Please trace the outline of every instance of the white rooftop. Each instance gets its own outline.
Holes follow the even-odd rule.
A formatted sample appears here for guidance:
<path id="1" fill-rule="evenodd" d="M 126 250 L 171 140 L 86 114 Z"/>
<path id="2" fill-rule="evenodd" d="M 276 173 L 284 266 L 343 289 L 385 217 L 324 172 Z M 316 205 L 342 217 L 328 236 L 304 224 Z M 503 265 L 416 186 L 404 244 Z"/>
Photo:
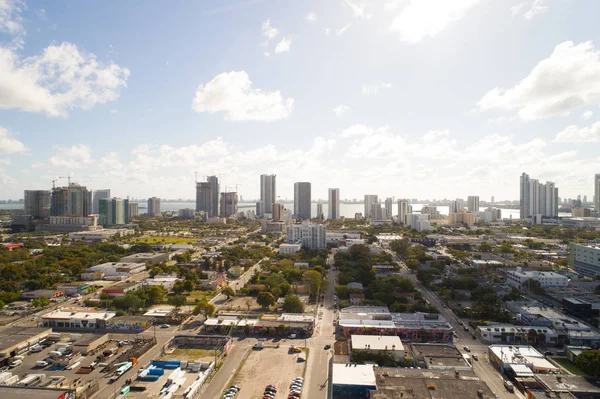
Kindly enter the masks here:
<path id="1" fill-rule="evenodd" d="M 342 364 L 341 364 L 333 363 L 332 381 L 334 385 L 366 386 L 376 387 L 376 379 L 373 367 L 373 365 Z"/>
<path id="2" fill-rule="evenodd" d="M 367 348 L 371 350 L 392 350 L 393 347 L 395 351 L 400 351 L 404 350 L 401 340 L 398 336 L 390 336 L 368 335 L 351 335 L 352 348 L 359 350 Z"/>
<path id="3" fill-rule="evenodd" d="M 152 309 L 150 310 L 144 314 L 144 316 L 155 317 L 166 317 L 170 315 L 173 311 L 173 309 Z"/>
<path id="4" fill-rule="evenodd" d="M 41 315 L 42 319 L 63 320 L 88 319 L 93 319 L 108 320 L 116 316 L 116 313 L 110 312 L 92 312 L 76 311 L 56 310 L 42 316 Z"/>
<path id="5" fill-rule="evenodd" d="M 518 377 L 533 377 L 534 375 L 533 371 L 530 368 L 523 364 L 513 364 L 509 367 L 516 373 L 514 374 Z"/>

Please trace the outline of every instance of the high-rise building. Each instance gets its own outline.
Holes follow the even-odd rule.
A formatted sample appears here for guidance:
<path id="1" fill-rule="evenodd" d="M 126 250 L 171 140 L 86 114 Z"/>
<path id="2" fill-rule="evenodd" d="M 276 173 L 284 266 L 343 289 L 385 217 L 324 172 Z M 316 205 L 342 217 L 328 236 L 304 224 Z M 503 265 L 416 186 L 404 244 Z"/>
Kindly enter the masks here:
<path id="1" fill-rule="evenodd" d="M 554 218 L 558 216 L 558 190 L 553 182 L 540 183 L 537 179 L 531 179 L 527 174 L 523 173 L 520 178 L 520 218 L 524 220 L 535 216 L 538 221 L 540 216 Z"/>
<path id="2" fill-rule="evenodd" d="M 257 216 L 262 217 L 267 213 L 272 215 L 273 211 L 273 204 L 275 204 L 277 198 L 276 193 L 276 175 L 270 175 L 264 174 L 260 176 L 260 210 L 257 206 Z"/>
<path id="3" fill-rule="evenodd" d="M 322 221 L 324 218 L 323 208 L 323 204 L 322 202 L 318 202 L 317 205 L 317 213 L 316 217 L 320 220 Z"/>
<path id="4" fill-rule="evenodd" d="M 468 196 L 468 211 L 471 212 L 479 212 L 479 196 Z"/>
<path id="5" fill-rule="evenodd" d="M 149 216 L 159 216 L 161 215 L 161 211 L 160 198 L 154 197 L 148 199 L 147 214 Z"/>
<path id="6" fill-rule="evenodd" d="M 294 185 L 294 218 L 302 220 L 309 220 L 311 217 L 311 182 L 295 182 Z"/>
<path id="7" fill-rule="evenodd" d="M 87 187 L 74 183 L 70 183 L 69 187 L 61 187 L 53 188 L 51 200 L 51 216 L 62 216 L 83 217 L 87 217 L 89 213 L 89 199 Z"/>
<path id="8" fill-rule="evenodd" d="M 208 176 L 207 181 L 212 187 L 211 210 L 212 211 L 208 213 L 210 217 L 214 217 L 218 216 L 219 210 L 219 180 L 217 176 Z"/>
<path id="9" fill-rule="evenodd" d="M 493 196 L 491 196 L 491 204 L 494 204 L 495 202 L 495 197 Z"/>
<path id="10" fill-rule="evenodd" d="M 385 220 L 391 219 L 393 216 L 393 198 L 389 197 L 385 199 L 385 215 L 381 215 L 383 216 L 382 219 Z"/>
<path id="11" fill-rule="evenodd" d="M 238 211 L 238 197 L 237 192 L 221 192 L 221 217 L 230 217 L 236 215 Z"/>
<path id="12" fill-rule="evenodd" d="M 48 190 L 24 190 L 24 211 L 25 215 L 29 215 L 35 218 L 47 218 L 50 216 L 51 198 L 51 192 Z"/>
<path id="13" fill-rule="evenodd" d="M 594 179 L 594 208 L 595 212 L 600 212 L 600 174 L 595 174 Z"/>
<path id="14" fill-rule="evenodd" d="M 99 212 L 99 203 L 100 199 L 112 198 L 111 197 L 111 190 L 109 189 L 101 189 L 99 190 L 91 190 L 92 199 L 90 203 L 90 209 L 89 213 L 92 214 L 98 214 Z"/>
<path id="15" fill-rule="evenodd" d="M 196 182 L 196 212 L 204 212 L 211 217 L 215 217 L 219 210 L 213 210 L 213 193 L 214 185 L 209 182 Z"/>
<path id="16" fill-rule="evenodd" d="M 326 230 L 324 226 L 320 224 L 312 224 L 307 221 L 301 224 L 295 224 L 287 226 L 286 231 L 286 242 L 291 243 L 302 242 L 303 247 L 310 249 L 316 249 L 318 250 L 326 248 Z"/>
<path id="17" fill-rule="evenodd" d="M 374 204 L 378 204 L 378 196 L 376 195 L 365 195 L 364 198 L 364 217 L 365 219 L 372 218 L 373 203 Z"/>
<path id="18" fill-rule="evenodd" d="M 456 199 L 450 203 L 449 212 L 450 213 L 459 213 L 462 209 L 463 207 L 462 202 L 464 202 L 460 199 Z"/>
<path id="19" fill-rule="evenodd" d="M 104 225 L 123 225 L 129 223 L 129 202 L 127 199 L 115 198 L 103 198 L 99 200 L 98 207 L 98 223 Z"/>
<path id="20" fill-rule="evenodd" d="M 139 204 L 135 202 L 129 202 L 129 217 L 133 217 L 138 216 L 139 212 Z"/>
<path id="21" fill-rule="evenodd" d="M 409 200 L 407 199 L 402 199 L 398 200 L 398 215 L 399 223 L 401 223 L 405 225 L 409 225 L 411 222 L 409 219 L 409 215 L 413 214 L 412 213 L 412 205 L 411 205 Z"/>
<path id="22" fill-rule="evenodd" d="M 380 221 L 385 219 L 384 216 L 385 210 L 386 209 L 382 208 L 382 205 L 378 203 L 374 203 L 373 205 L 372 203 L 371 214 L 371 219 Z"/>
<path id="23" fill-rule="evenodd" d="M 328 219 L 333 220 L 339 219 L 340 215 L 340 203 L 339 188 L 330 188 L 328 191 Z"/>
<path id="24" fill-rule="evenodd" d="M 275 203 L 273 206 L 272 220 L 277 221 L 283 221 L 284 219 L 284 212 L 285 208 L 283 203 Z"/>

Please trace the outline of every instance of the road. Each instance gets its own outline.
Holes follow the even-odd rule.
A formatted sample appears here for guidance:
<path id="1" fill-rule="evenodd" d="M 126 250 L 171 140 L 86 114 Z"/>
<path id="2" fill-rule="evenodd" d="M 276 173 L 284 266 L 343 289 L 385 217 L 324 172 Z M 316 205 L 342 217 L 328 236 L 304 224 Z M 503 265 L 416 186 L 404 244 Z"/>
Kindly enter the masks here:
<path id="1" fill-rule="evenodd" d="M 503 399 L 526 398 L 516 389 L 514 394 L 508 392 L 503 385 L 503 379 L 499 372 L 489 363 L 487 352 L 488 345 L 482 342 L 477 339 L 473 339 L 473 333 L 469 327 L 466 331 L 464 323 L 454 314 L 452 310 L 446 307 L 438 296 L 420 283 L 417 279 L 415 274 L 410 273 L 408 268 L 404 264 L 396 255 L 392 253 L 393 259 L 401 265 L 400 275 L 409 279 L 413 282 L 416 289 L 422 293 L 424 298 L 433 306 L 440 310 L 441 314 L 452 326 L 456 334 L 453 342 L 461 353 L 471 355 L 475 354 L 479 357 L 479 361 L 471 360 L 475 374 L 482 380 L 486 382 L 489 387 L 498 398 Z M 464 348 L 466 345 L 471 351 L 467 352 Z"/>
<path id="2" fill-rule="evenodd" d="M 239 367 L 246 354 L 251 350 L 251 345 L 234 344 L 232 348 L 218 372 L 214 376 L 210 383 L 204 386 L 205 391 L 201 392 L 197 397 L 204 398 L 220 398 L 222 393 L 233 376 Z"/>

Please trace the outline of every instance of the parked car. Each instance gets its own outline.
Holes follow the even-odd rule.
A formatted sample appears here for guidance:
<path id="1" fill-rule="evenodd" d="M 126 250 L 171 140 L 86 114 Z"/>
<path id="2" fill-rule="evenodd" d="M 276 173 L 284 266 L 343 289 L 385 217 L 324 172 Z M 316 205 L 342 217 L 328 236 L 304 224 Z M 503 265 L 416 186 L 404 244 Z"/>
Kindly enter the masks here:
<path id="1" fill-rule="evenodd" d="M 165 328 L 170 328 L 170 325 L 168 324 L 164 324 L 160 325 L 160 328 L 167 329 Z"/>
<path id="2" fill-rule="evenodd" d="M 463 348 L 466 352 L 470 352 L 470 348 L 468 346 L 464 346 Z"/>
<path id="3" fill-rule="evenodd" d="M 328 350 L 332 347 L 330 346 L 332 345 L 328 344 L 324 346 L 324 350 Z"/>
<path id="4" fill-rule="evenodd" d="M 40 361 L 36 361 L 35 363 L 35 367 L 39 367 L 42 368 L 48 366 L 48 362 L 42 360 Z"/>
<path id="5" fill-rule="evenodd" d="M 472 355 L 473 360 L 478 361 L 478 356 L 475 354 Z"/>
<path id="6" fill-rule="evenodd" d="M 550 351 L 545 351 L 544 354 L 544 356 L 554 356 L 554 352 Z"/>
<path id="7" fill-rule="evenodd" d="M 43 349 L 43 347 L 39 345 L 36 344 L 30 348 L 30 352 L 34 353 L 41 352 Z"/>

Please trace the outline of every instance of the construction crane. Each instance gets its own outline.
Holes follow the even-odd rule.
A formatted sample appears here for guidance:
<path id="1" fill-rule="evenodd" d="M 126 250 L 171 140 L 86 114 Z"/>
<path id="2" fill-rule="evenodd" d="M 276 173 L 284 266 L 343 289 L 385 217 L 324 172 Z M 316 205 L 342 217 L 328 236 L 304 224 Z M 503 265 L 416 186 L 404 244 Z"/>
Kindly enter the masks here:
<path id="1" fill-rule="evenodd" d="M 236 194 L 238 191 L 238 187 L 243 185 L 241 184 L 237 183 L 235 184 L 236 190 Z"/>
<path id="2" fill-rule="evenodd" d="M 72 185 L 71 184 L 71 176 L 69 175 L 65 177 L 59 177 L 59 179 L 64 179 L 64 178 L 68 179 L 68 186 Z M 76 178 L 85 178 L 92 179 L 92 177 L 86 176 L 73 176 Z"/>

